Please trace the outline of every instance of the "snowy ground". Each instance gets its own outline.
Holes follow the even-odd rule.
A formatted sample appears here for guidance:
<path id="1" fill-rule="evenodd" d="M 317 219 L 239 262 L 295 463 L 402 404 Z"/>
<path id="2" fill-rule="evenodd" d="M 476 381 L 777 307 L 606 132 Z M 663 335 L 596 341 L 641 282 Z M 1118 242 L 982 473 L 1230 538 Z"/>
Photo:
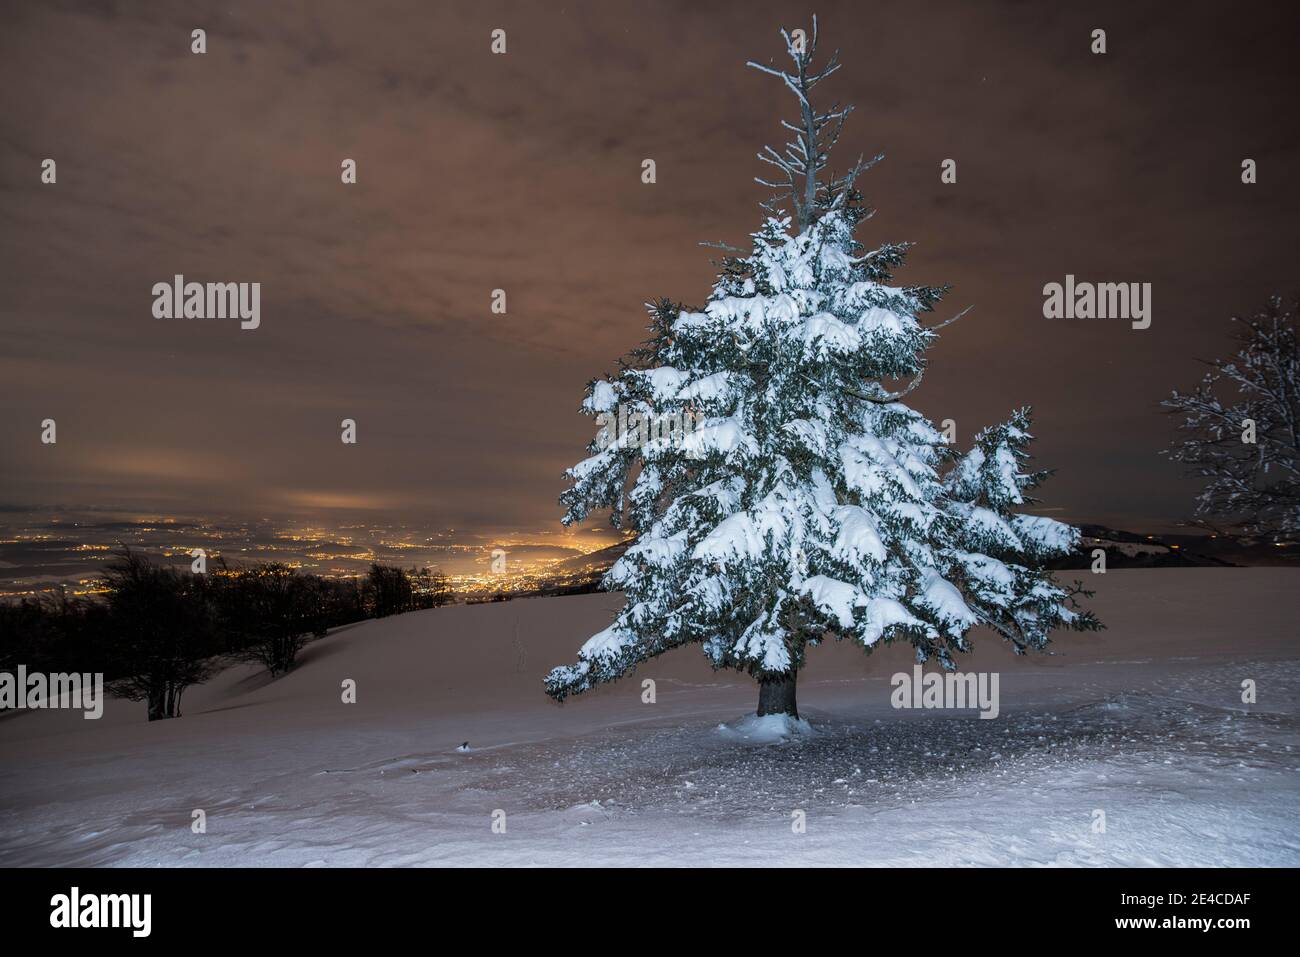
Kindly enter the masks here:
<path id="1" fill-rule="evenodd" d="M 965 669 L 1000 672 L 1001 716 L 980 721 L 973 712 L 895 711 L 888 677 L 912 666 L 906 647 L 867 655 L 845 644 L 817 648 L 800 680 L 799 702 L 814 731 L 775 742 L 729 730 L 757 699 L 750 679 L 711 672 L 697 649 L 681 650 L 642 668 L 634 677 L 558 706 L 543 697 L 540 678 L 610 620 L 617 596 L 594 595 L 442 609 L 347 627 L 309 647 L 298 670 L 273 684 L 243 665 L 186 694 L 183 719 L 147 724 L 142 705 L 112 700 L 97 723 L 68 712 L 25 712 L 0 718 L 0 865 L 803 865 L 1300 865 L 1300 669 L 1299 570 L 1190 568 L 1119 571 L 1088 577 L 1106 633 L 1059 636 L 1054 655 L 1016 659 L 991 636 L 981 636 Z M 1258 704 L 1242 705 L 1240 685 L 1248 677 L 1258 686 Z M 357 704 L 339 701 L 344 678 L 357 680 Z M 640 701 L 644 678 L 657 680 L 657 703 Z M 191 833 L 192 810 L 207 814 L 207 834 Z M 495 810 L 505 812 L 505 834 L 492 833 Z M 1106 833 L 1092 832 L 1096 811 L 1105 812 Z M 806 833 L 791 830 L 798 810 L 806 815 Z"/>

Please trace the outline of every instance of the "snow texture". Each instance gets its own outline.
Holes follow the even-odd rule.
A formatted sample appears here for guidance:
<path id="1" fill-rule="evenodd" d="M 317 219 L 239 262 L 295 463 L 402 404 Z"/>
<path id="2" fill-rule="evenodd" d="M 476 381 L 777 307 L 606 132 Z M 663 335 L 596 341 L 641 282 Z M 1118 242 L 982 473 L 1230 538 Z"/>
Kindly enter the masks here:
<path id="1" fill-rule="evenodd" d="M 72 712 L 20 712 L 0 716 L 0 865 L 228 866 L 461 865 L 1300 866 L 1300 656 L 1295 629 L 1300 572 L 1288 568 L 1118 570 L 1096 577 L 1096 606 L 1110 629 L 1077 636 L 1055 654 L 1019 657 L 983 631 L 962 668 L 1000 673 L 1000 717 L 982 721 L 973 712 L 893 710 L 889 676 L 912 669 L 911 647 L 896 644 L 867 657 L 849 643 L 829 643 L 801 671 L 798 700 L 811 734 L 783 719 L 752 719 L 757 687 L 746 677 L 713 670 L 691 650 L 672 652 L 642 665 L 635 676 L 559 706 L 539 692 L 539 678 L 554 657 L 606 623 L 622 597 L 606 594 L 437 609 L 345 627 L 306 648 L 301 667 L 275 682 L 242 665 L 187 693 L 180 719 L 147 724 L 142 705 L 110 699 L 99 722 Z M 357 681 L 357 704 L 340 703 L 340 682 Z M 1242 680 L 1257 682 L 1258 704 L 1241 703 Z M 642 679 L 656 680 L 656 704 L 642 703 Z M 196 807 L 208 814 L 205 835 L 190 830 Z M 791 832 L 794 810 L 806 812 L 806 834 Z M 491 814 L 506 812 L 507 833 L 493 834 Z M 1106 833 L 1092 833 L 1093 812 L 1106 811 Z"/>

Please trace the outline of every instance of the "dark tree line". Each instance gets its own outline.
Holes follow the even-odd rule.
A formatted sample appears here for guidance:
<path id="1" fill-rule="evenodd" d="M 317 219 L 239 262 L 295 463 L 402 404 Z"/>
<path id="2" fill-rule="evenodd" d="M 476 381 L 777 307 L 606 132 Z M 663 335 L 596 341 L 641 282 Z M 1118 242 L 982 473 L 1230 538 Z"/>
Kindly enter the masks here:
<path id="1" fill-rule="evenodd" d="M 103 672 L 110 693 L 146 704 L 148 720 L 180 716 L 180 700 L 186 688 L 205 681 L 229 660 L 255 661 L 276 677 L 292 669 L 301 650 L 311 640 L 342 624 L 443 605 L 452 597 L 445 577 L 429 568 L 405 570 L 375 563 L 363 579 L 330 579 L 298 572 L 281 562 L 231 568 L 221 561 L 206 575 L 154 563 L 138 553 L 123 548 L 105 570 L 103 599 L 71 599 L 61 593 L 0 605 L 0 670 L 12 670 L 22 663 L 31 672 Z"/>

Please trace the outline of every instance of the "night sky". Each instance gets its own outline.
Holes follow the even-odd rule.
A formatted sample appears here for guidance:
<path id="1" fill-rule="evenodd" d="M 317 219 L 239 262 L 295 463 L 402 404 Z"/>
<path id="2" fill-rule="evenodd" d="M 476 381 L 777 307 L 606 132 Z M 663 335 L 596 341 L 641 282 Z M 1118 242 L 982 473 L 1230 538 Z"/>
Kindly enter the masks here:
<path id="1" fill-rule="evenodd" d="M 936 320 L 973 305 L 930 352 L 926 382 L 908 401 L 935 419 L 955 418 L 960 445 L 1020 404 L 1034 406 L 1037 464 L 1059 472 L 1040 492 L 1051 515 L 1152 531 L 1189 516 L 1194 486 L 1158 454 L 1173 429 L 1158 400 L 1200 377 L 1197 361 L 1229 352 L 1230 317 L 1299 287 L 1295 23 L 1283 4 L 827 3 L 816 4 L 162 3 L 4 4 L 0 26 L 0 507 L 116 508 L 152 515 L 245 514 L 332 522 L 392 518 L 472 531 L 558 529 L 561 471 L 581 458 L 595 426 L 577 412 L 584 385 L 644 337 L 644 301 L 661 295 L 699 307 L 715 274 L 702 240 L 740 244 L 760 224 L 757 149 L 778 139 L 793 99 L 743 62 L 784 56 L 777 28 L 803 26 L 818 12 L 824 49 L 841 48 L 844 68 L 820 89 L 857 107 L 838 150 L 840 168 L 863 152 L 887 155 L 859 184 L 878 212 L 858 234 L 868 248 L 890 239 L 917 242 L 899 282 L 954 286 Z M 155 320 L 150 288 L 179 272 L 189 280 L 262 283 L 261 328 L 243 332 L 236 321 Z M 1084 281 L 1153 283 L 1153 324 L 1043 318 L 1043 286 L 1070 273 Z M 341 444 L 339 421 L 357 420 L 359 444 Z M 40 444 L 42 419 L 58 421 L 58 445 Z M 340 183 L 342 159 L 358 161 L 357 185 Z M 1242 159 L 1258 161 L 1258 184 L 1241 184 Z M 507 30 L 507 54 L 489 52 L 491 30 Z M 1090 31 L 1106 29 L 1108 53 L 1090 53 Z M 43 158 L 57 160 L 57 185 L 40 183 Z M 507 315 L 489 311 L 493 288 L 508 292 Z M 194 27 L 207 30 L 207 54 L 189 52 Z M 939 182 L 944 158 L 958 161 L 958 183 Z M 658 183 L 641 183 L 642 159 L 656 160 Z"/>

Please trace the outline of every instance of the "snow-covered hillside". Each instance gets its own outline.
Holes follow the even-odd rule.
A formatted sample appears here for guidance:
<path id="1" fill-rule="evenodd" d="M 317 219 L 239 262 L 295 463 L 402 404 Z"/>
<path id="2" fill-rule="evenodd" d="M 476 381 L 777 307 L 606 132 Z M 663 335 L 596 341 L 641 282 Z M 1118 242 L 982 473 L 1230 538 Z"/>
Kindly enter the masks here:
<path id="1" fill-rule="evenodd" d="M 737 723 L 757 699 L 748 677 L 712 672 L 696 647 L 668 653 L 624 680 L 558 706 L 543 694 L 542 677 L 619 609 L 620 596 L 603 594 L 447 608 L 349 626 L 309 646 L 297 671 L 273 683 L 243 665 L 186 694 L 181 720 L 146 723 L 142 705 L 110 699 L 100 722 L 73 712 L 20 712 L 0 718 L 0 865 L 947 864 L 1300 865 L 1300 654 L 1296 626 L 1300 572 L 1287 569 L 1188 568 L 1085 574 L 1107 632 L 1061 635 L 1050 656 L 1014 658 L 1000 640 L 980 634 L 963 670 L 1000 672 L 1000 717 L 982 721 L 972 712 L 893 710 L 889 676 L 912 667 L 907 647 L 881 649 L 869 657 L 848 644 L 816 648 L 800 678 L 799 705 L 815 733 L 772 742 Z M 1240 702 L 1244 679 L 1257 682 L 1258 704 Z M 343 680 L 357 682 L 357 703 L 341 703 Z M 657 702 L 641 702 L 645 678 L 656 679 Z M 206 834 L 190 829 L 196 808 L 206 812 Z M 493 833 L 493 811 L 504 811 L 505 833 Z M 806 833 L 792 829 L 796 810 L 806 814 Z M 1105 833 L 1094 833 L 1097 810 L 1105 813 Z"/>

